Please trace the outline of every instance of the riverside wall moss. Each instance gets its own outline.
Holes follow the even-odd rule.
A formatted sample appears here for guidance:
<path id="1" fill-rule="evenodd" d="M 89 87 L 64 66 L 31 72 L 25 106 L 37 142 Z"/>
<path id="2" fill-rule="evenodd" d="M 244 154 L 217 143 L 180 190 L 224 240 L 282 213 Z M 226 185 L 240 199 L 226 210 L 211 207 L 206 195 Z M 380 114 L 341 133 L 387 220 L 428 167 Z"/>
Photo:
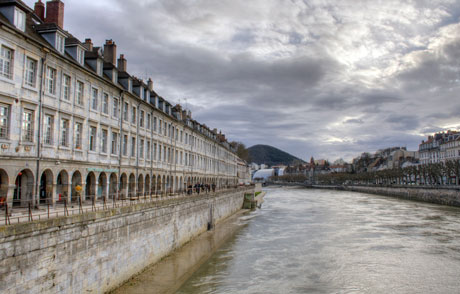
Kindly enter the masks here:
<path id="1" fill-rule="evenodd" d="M 181 199 L 132 205 L 113 209 L 45 220 L 0 227 L 0 293 L 103 293 L 116 287 L 149 265 L 158 261 L 206 230 L 210 221 L 216 223 L 242 209 L 244 190 L 238 190 L 209 196 L 203 195 Z"/>
<path id="2" fill-rule="evenodd" d="M 431 188 L 411 187 L 385 187 L 363 186 L 343 186 L 338 189 L 350 191 L 374 194 L 395 197 L 403 199 L 419 201 L 438 204 L 460 207 L 460 192 L 458 189 L 438 188 L 429 187 Z"/>

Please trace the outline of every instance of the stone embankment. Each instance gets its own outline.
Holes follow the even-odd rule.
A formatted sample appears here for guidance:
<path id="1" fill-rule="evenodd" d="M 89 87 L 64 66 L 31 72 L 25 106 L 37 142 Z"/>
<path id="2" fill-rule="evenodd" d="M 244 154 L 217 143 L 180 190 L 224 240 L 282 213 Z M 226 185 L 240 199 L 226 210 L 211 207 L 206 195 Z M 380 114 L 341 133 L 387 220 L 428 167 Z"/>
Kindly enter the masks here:
<path id="1" fill-rule="evenodd" d="M 253 191 L 253 187 L 208 195 L 193 196 L 175 200 L 138 204 L 96 212 L 0 227 L 0 293 L 103 293 L 116 287 L 146 267 L 157 262 L 208 229 L 212 225 L 235 213 L 241 209 L 245 192 Z"/>
<path id="2" fill-rule="evenodd" d="M 451 188 L 419 187 L 389 187 L 367 186 L 342 186 L 337 188 L 342 190 L 366 193 L 395 197 L 410 200 L 421 201 L 431 203 L 460 207 L 460 189 Z"/>

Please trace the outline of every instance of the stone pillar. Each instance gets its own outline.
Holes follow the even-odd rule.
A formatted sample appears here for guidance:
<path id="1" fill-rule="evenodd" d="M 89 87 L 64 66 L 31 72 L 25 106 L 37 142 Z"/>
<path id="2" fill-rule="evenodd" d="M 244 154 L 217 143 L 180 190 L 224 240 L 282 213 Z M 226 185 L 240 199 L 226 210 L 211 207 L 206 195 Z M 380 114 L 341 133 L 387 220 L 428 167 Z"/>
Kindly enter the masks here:
<path id="1" fill-rule="evenodd" d="M 68 185 L 63 184 L 62 187 L 62 200 L 66 200 L 68 204 L 71 203 L 71 184 L 66 184 Z"/>
<path id="2" fill-rule="evenodd" d="M 52 182 L 54 183 L 52 184 L 50 193 L 51 195 L 51 202 L 50 204 L 54 207 L 55 207 L 56 201 L 57 196 L 58 198 L 57 191 L 57 184 L 56 182 Z"/>
<path id="3" fill-rule="evenodd" d="M 107 183 L 106 182 L 105 194 L 103 191 L 103 197 L 105 200 L 105 202 L 108 202 L 110 189 L 110 181 L 108 178 L 106 181 Z"/>
<path id="4" fill-rule="evenodd" d="M 13 184 L 9 184 L 11 185 L 8 185 L 7 196 L 7 202 L 10 215 L 11 214 L 13 207 L 13 203 L 14 191 L 16 187 L 17 186 Z"/>

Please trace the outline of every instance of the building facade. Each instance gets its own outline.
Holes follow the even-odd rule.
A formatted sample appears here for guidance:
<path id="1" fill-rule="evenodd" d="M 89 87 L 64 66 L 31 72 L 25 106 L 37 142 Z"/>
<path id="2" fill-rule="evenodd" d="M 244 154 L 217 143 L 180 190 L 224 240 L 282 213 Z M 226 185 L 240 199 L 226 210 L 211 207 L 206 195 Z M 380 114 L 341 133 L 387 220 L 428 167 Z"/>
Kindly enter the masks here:
<path id="1" fill-rule="evenodd" d="M 145 82 L 127 73 L 127 61 L 123 54 L 118 57 L 116 43 L 108 39 L 103 47 L 94 47 L 89 38 L 83 43 L 63 29 L 64 15 L 64 3 L 58 0 L 48 1 L 46 5 L 39 0 L 33 10 L 19 0 L 1 0 L 0 5 L 0 200 L 8 203 L 9 207 L 56 203 L 60 201 L 76 201 L 81 194 L 83 200 L 96 199 L 125 198 L 133 196 L 183 192 L 187 186 L 197 183 L 215 184 L 218 188 L 237 184 L 237 157 L 223 135 L 192 119 L 190 112 L 182 109 L 180 105 L 172 105 L 154 91 L 152 79 Z"/>

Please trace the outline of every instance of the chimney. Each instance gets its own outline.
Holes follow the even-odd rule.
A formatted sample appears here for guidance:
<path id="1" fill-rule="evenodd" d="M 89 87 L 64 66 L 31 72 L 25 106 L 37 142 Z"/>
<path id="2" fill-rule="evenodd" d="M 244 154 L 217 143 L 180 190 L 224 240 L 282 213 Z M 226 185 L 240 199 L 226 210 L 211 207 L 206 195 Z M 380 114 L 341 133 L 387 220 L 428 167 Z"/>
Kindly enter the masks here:
<path id="1" fill-rule="evenodd" d="M 117 66 L 119 71 L 123 71 L 126 72 L 127 70 L 127 61 L 124 57 L 124 54 L 121 54 L 119 59 L 118 60 L 118 66 Z"/>
<path id="2" fill-rule="evenodd" d="M 151 78 L 149 78 L 148 83 L 148 87 L 149 91 L 153 91 L 153 80 L 152 82 Z"/>
<path id="3" fill-rule="evenodd" d="M 111 40 L 106 40 L 106 42 L 104 46 L 104 61 L 110 63 L 114 65 L 116 65 L 116 43 Z"/>
<path id="4" fill-rule="evenodd" d="M 62 1 L 58 0 L 51 0 L 53 1 L 48 1 L 46 4 L 46 17 L 45 22 L 48 23 L 54 23 L 62 29 L 63 29 L 64 21 L 64 4 Z"/>
<path id="5" fill-rule="evenodd" d="M 88 39 L 85 39 L 85 41 L 82 45 L 87 49 L 85 50 L 92 52 L 93 50 L 93 44 L 91 39 L 90 38 L 86 38 Z"/>
<path id="6" fill-rule="evenodd" d="M 45 4 L 40 1 L 42 0 L 39 0 L 39 1 L 35 3 L 34 9 L 34 13 L 43 21 L 45 21 Z"/>

